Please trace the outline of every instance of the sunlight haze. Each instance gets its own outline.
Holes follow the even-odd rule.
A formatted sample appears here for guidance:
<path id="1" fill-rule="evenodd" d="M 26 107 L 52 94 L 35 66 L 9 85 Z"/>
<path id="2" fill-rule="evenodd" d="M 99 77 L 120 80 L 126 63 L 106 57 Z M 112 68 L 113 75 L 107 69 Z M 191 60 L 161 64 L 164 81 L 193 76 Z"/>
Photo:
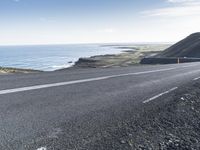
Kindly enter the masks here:
<path id="1" fill-rule="evenodd" d="M 93 43 L 134 42 L 176 42 L 179 40 L 192 33 L 200 30 L 200 0 L 125 0 L 127 1 L 119 0 L 42 0 L 0 0 L 0 45 L 48 44 L 86 43 Z"/>

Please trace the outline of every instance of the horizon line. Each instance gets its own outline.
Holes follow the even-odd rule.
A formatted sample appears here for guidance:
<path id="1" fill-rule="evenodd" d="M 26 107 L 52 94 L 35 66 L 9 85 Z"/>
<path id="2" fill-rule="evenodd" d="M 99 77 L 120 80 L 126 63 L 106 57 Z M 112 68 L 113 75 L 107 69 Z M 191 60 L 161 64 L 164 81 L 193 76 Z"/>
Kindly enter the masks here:
<path id="1" fill-rule="evenodd" d="M 119 45 L 134 44 L 172 44 L 176 43 L 175 41 L 173 42 L 96 42 L 92 43 L 94 42 L 88 43 L 90 42 L 85 42 L 69 43 L 29 43 L 21 44 L 23 43 L 15 44 L 0 44 L 0 46 L 40 46 L 55 45 L 116 45 L 114 44 Z"/>

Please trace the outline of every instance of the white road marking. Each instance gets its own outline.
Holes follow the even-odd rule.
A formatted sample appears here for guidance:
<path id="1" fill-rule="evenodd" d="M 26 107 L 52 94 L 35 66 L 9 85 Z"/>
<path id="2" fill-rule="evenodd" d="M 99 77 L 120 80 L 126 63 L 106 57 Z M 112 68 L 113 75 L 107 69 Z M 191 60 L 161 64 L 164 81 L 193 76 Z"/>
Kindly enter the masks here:
<path id="1" fill-rule="evenodd" d="M 200 79 L 200 77 L 198 77 L 196 78 L 192 79 L 195 81 Z"/>
<path id="2" fill-rule="evenodd" d="M 154 100 L 160 97 L 173 91 L 179 88 L 177 87 L 175 87 L 169 90 L 159 94 L 151 98 L 144 101 L 143 102 L 144 104 Z"/>
<path id="3" fill-rule="evenodd" d="M 164 69 L 155 70 L 149 71 L 140 72 L 132 73 L 123 74 L 107 76 L 99 77 L 94 78 L 86 79 L 71 81 L 55 83 L 49 84 L 37 85 L 24 87 L 11 89 L 1 90 L 0 91 L 0 95 L 3 95 L 13 93 L 28 91 L 41 89 L 55 87 L 69 85 L 81 83 L 96 81 L 108 79 L 112 78 L 128 76 L 137 75 L 152 73 L 168 71 L 173 70 L 180 68 L 184 68 L 198 65 L 196 63 L 195 65 L 191 65 L 181 66 Z"/>
<path id="4" fill-rule="evenodd" d="M 41 147 L 41 148 L 36 149 L 38 150 L 47 150 L 47 148 L 45 147 Z"/>

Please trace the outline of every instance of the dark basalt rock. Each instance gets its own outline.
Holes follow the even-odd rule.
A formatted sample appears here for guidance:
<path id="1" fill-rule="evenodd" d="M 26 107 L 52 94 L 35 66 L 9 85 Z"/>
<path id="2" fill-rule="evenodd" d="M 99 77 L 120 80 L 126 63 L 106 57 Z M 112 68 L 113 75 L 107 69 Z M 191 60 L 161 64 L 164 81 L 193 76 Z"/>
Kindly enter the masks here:
<path id="1" fill-rule="evenodd" d="M 192 34 L 179 42 L 173 45 L 161 53 L 156 56 L 157 57 L 189 57 L 200 58 L 200 32 Z"/>

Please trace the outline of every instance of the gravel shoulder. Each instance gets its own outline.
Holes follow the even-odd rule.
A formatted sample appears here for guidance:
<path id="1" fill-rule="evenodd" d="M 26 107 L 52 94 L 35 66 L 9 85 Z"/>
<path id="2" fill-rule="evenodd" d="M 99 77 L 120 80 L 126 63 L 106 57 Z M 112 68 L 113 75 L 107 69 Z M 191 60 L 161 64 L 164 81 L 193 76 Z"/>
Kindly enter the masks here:
<path id="1" fill-rule="evenodd" d="M 126 119 L 120 122 L 114 127 L 109 130 L 105 131 L 102 137 L 98 140 L 93 143 L 88 144 L 90 149 L 150 149 L 158 149 L 167 150 L 174 149 L 181 150 L 200 149 L 200 86 L 200 82 L 197 82 L 183 87 L 173 94 L 167 97 L 163 97 L 162 103 L 157 102 L 153 102 L 149 104 L 139 111 L 139 115 L 133 116 L 129 115 Z"/>

